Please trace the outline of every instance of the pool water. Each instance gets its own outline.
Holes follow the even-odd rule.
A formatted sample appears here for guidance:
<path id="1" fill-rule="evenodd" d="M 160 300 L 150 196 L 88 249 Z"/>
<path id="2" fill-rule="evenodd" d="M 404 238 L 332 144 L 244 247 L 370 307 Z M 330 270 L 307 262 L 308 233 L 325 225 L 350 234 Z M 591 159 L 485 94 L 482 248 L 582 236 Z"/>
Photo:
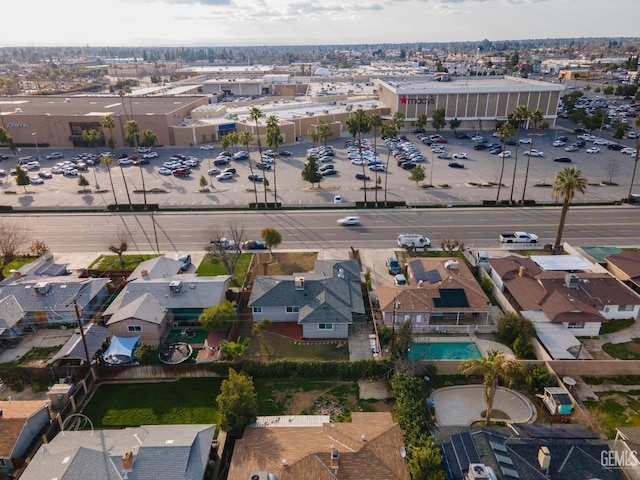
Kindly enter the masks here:
<path id="1" fill-rule="evenodd" d="M 409 360 L 461 360 L 482 358 L 482 355 L 475 343 L 471 342 L 438 342 L 434 343 L 412 343 L 408 356 Z"/>

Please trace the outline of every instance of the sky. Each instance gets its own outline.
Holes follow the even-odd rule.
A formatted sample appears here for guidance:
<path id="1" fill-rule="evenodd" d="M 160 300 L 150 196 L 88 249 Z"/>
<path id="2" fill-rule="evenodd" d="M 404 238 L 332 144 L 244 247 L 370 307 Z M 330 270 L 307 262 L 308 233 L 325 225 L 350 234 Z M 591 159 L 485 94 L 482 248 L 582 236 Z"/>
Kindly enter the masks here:
<path id="1" fill-rule="evenodd" d="M 576 37 L 640 37 L 637 20 L 640 13 L 640 2 L 635 0 L 306 0 L 30 0 L 26 3 L 9 0 L 0 37 L 0 46 L 217 46 L 296 45 L 440 42 Z"/>

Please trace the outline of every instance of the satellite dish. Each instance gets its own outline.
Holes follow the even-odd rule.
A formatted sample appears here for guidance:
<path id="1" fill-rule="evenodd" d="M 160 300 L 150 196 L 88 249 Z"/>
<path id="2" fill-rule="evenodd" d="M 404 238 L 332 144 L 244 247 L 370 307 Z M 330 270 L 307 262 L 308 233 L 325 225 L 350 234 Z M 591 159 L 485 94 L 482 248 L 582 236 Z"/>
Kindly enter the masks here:
<path id="1" fill-rule="evenodd" d="M 399 450 L 399 453 L 402 458 L 405 458 L 406 456 L 406 449 L 405 447 L 401 447 Z"/>

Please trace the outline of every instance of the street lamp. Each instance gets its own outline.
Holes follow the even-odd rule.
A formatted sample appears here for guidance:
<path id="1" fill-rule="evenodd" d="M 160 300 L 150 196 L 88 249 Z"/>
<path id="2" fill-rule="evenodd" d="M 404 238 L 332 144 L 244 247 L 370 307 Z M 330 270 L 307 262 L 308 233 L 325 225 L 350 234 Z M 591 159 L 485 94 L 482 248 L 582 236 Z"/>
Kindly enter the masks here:
<path id="1" fill-rule="evenodd" d="M 34 137 L 34 141 L 37 153 L 37 157 L 39 161 L 40 159 L 39 148 L 37 140 L 36 132 L 33 132 L 32 135 Z"/>
<path id="2" fill-rule="evenodd" d="M 213 187 L 213 185 L 212 176 L 210 170 L 211 172 L 211 160 L 210 155 L 207 156 L 208 164 L 208 175 L 210 179 L 210 186 Z"/>

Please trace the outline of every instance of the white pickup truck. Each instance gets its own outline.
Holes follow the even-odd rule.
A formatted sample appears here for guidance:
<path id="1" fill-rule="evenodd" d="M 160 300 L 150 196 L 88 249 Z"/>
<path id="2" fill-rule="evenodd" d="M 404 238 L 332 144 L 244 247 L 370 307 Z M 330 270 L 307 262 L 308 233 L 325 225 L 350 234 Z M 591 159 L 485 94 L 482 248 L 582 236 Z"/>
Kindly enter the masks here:
<path id="1" fill-rule="evenodd" d="M 499 239 L 501 243 L 537 243 L 538 239 L 537 235 L 524 232 L 517 231 L 512 233 L 501 233 Z"/>

